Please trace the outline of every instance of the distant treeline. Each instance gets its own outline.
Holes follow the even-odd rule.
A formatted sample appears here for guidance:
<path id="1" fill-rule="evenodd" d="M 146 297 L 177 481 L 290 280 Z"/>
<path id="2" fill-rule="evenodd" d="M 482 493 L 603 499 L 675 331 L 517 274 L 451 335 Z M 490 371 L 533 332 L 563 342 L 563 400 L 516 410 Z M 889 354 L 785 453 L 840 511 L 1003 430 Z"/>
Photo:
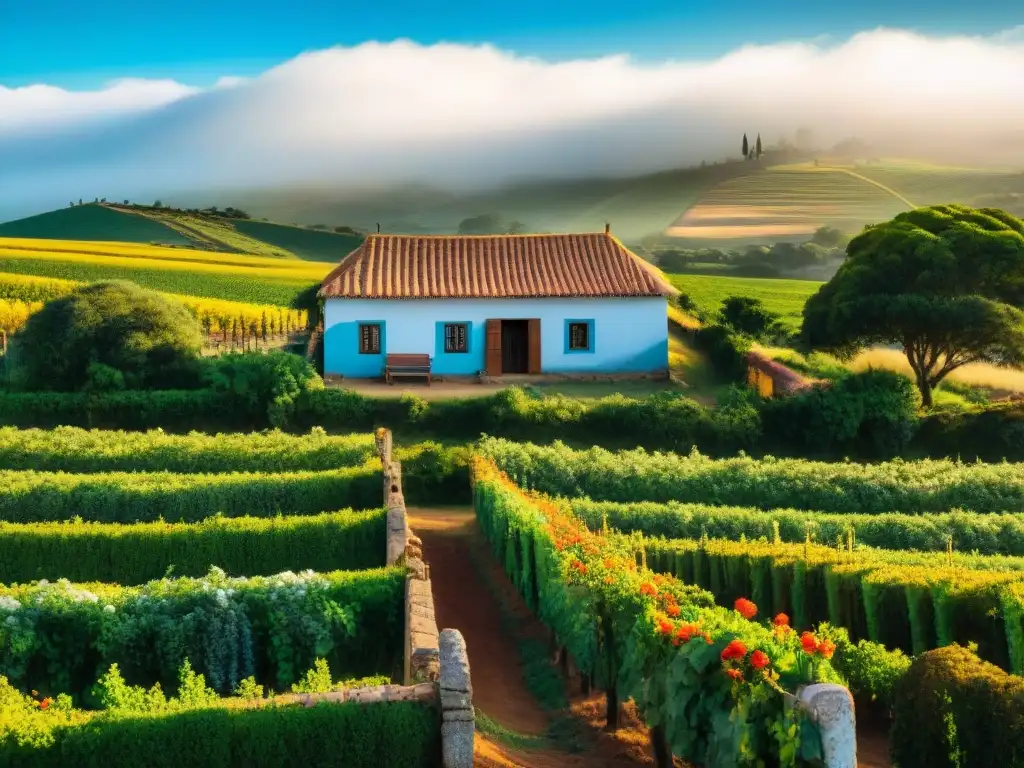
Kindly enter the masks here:
<path id="1" fill-rule="evenodd" d="M 658 267 L 668 273 L 701 273 L 756 277 L 803 277 L 827 280 L 836 270 L 845 257 L 845 248 L 849 238 L 839 230 L 829 227 L 822 227 L 816 231 L 810 240 L 802 243 L 781 242 L 770 245 L 758 245 L 740 249 L 701 248 L 695 249 L 664 247 L 653 249 L 653 255 Z"/>

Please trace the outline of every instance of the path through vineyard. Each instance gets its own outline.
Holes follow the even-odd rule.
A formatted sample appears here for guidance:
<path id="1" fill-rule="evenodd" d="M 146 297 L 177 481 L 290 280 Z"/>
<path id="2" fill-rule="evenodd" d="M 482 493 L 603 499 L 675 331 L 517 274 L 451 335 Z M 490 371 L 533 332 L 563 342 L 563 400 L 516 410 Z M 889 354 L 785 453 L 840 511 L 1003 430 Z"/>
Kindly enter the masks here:
<path id="1" fill-rule="evenodd" d="M 457 627 L 466 639 L 474 690 L 474 705 L 502 727 L 532 737 L 544 736 L 552 724 L 552 714 L 544 710 L 526 687 L 517 641 L 503 626 L 503 610 L 515 619 L 518 632 L 538 638 L 546 638 L 546 630 L 532 615 L 492 555 L 478 528 L 471 508 L 422 509 L 409 508 L 410 525 L 423 542 L 425 557 L 430 567 L 438 628 Z M 578 694 L 570 697 L 571 714 L 580 725 L 582 751 L 575 753 L 565 751 L 554 741 L 543 749 L 513 749 L 499 741 L 477 734 L 475 764 L 487 768 L 555 768 L 559 766 L 592 766 L 596 768 L 621 768 L 654 764 L 645 727 L 626 711 L 625 726 L 612 735 L 603 731 L 604 696 Z M 890 768 L 885 731 L 876 727 L 866 727 L 858 735 L 860 768 Z"/>

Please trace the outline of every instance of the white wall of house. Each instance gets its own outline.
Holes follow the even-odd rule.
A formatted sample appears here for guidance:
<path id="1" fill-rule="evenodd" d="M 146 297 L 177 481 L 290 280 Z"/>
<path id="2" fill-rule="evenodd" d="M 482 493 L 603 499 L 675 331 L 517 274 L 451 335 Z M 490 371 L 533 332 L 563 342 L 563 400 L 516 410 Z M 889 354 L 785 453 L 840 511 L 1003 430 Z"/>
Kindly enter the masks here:
<path id="1" fill-rule="evenodd" d="M 668 367 L 668 342 L 665 297 L 638 297 L 628 298 L 444 299 L 326 299 L 324 313 L 324 357 L 326 374 L 338 374 L 355 378 L 381 376 L 386 353 L 417 353 L 430 355 L 435 373 L 471 375 L 485 369 L 485 328 L 487 319 L 541 319 L 541 366 L 543 373 L 616 373 L 662 371 Z M 566 342 L 566 321 L 592 321 L 593 339 L 591 352 L 570 351 Z M 469 323 L 469 349 L 467 353 L 445 354 L 442 328 L 445 323 Z M 359 354 L 358 326 L 364 323 L 382 324 L 380 355 Z"/>

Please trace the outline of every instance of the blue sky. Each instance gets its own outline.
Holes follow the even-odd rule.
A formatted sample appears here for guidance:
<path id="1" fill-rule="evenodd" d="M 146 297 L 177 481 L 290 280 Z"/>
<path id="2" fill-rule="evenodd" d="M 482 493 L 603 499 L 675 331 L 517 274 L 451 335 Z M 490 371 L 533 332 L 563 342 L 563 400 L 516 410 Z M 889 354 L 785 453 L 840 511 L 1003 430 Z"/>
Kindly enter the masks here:
<path id="1" fill-rule="evenodd" d="M 126 77 L 169 78 L 204 87 L 224 75 L 250 76 L 305 51 L 378 40 L 409 38 L 418 42 L 492 43 L 510 52 L 558 60 L 625 52 L 638 59 L 712 59 L 747 43 L 766 44 L 786 40 L 843 39 L 857 32 L 884 26 L 913 30 L 927 34 L 988 34 L 1024 23 L 1024 15 L 1009 0 L 934 0 L 923 13 L 917 0 L 861 0 L 835 3 L 824 0 L 763 0 L 755 2 L 692 0 L 605 1 L 601 0 L 521 0 L 517 3 L 413 0 L 389 0 L 354 2 L 323 0 L 175 0 L 169 3 L 133 0 L 0 0 L 0 84 L 11 88 L 40 82 L 71 89 L 94 88 L 109 80 Z"/>

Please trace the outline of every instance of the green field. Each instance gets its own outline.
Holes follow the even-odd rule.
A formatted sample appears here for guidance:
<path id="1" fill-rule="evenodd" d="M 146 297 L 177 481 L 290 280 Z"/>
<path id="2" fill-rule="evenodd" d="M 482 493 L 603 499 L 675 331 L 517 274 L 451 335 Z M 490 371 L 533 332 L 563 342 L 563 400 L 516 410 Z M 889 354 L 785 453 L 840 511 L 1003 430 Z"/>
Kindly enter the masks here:
<path id="1" fill-rule="evenodd" d="M 668 276 L 672 284 L 695 302 L 702 313 L 716 313 L 726 298 L 733 296 L 745 296 L 760 299 L 767 309 L 780 315 L 788 327 L 796 331 L 801 322 L 803 307 L 807 300 L 823 283 L 815 281 L 801 280 L 710 276 L 706 275 L 674 274 Z"/>
<path id="2" fill-rule="evenodd" d="M 227 253 L 248 254 L 279 259 L 301 259 L 336 262 L 361 243 L 362 237 L 271 223 L 201 214 L 191 214 L 173 209 L 140 208 L 109 204 L 88 204 L 57 210 L 18 220 L 0 224 L 0 238 L 19 238 L 114 242 L 164 245 Z"/>

